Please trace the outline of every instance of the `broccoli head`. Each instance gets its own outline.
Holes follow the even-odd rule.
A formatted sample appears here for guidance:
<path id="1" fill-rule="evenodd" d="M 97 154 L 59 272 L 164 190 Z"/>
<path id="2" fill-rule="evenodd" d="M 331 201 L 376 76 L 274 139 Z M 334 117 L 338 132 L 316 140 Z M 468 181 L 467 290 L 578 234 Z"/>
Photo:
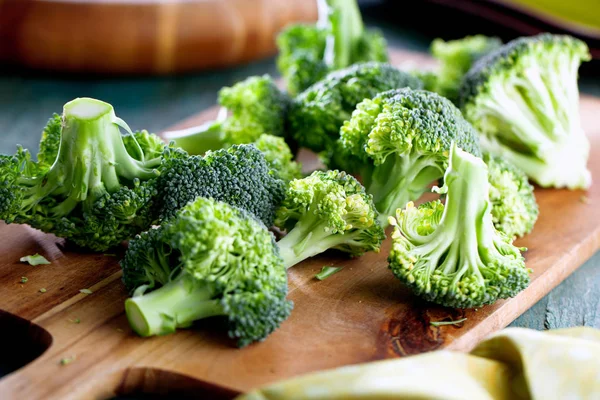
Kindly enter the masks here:
<path id="1" fill-rule="evenodd" d="M 450 147 L 453 141 L 467 151 L 475 155 L 480 156 L 477 134 L 471 125 L 462 117 L 461 113 L 449 100 L 434 93 L 422 90 L 413 90 L 405 88 L 382 93 L 371 99 L 367 99 L 359 103 L 350 120 L 345 122 L 341 130 L 341 145 L 348 158 L 354 159 L 352 172 L 360 175 L 367 192 L 373 196 L 375 205 L 382 216 L 382 220 L 394 215 L 397 208 L 403 207 L 410 201 L 414 201 L 427 191 L 430 184 L 443 177 L 447 166 Z"/>
<path id="2" fill-rule="evenodd" d="M 132 135 L 131 131 L 124 121 L 116 117 L 111 105 L 94 99 L 78 98 L 66 104 L 60 123 L 54 116 L 43 133 L 40 149 L 39 162 L 32 161 L 29 152 L 20 147 L 14 156 L 0 156 L 0 181 L 4 183 L 0 189 L 0 218 L 9 223 L 29 224 L 33 227 L 69 240 L 79 246 L 98 251 L 106 250 L 148 228 L 154 220 L 152 205 L 157 193 L 156 184 L 163 156 L 146 157 L 140 152 L 140 159 L 133 158 L 127 151 L 121 129 Z"/>
<path id="3" fill-rule="evenodd" d="M 318 0 L 319 20 L 316 25 L 293 25 L 288 27 L 280 33 L 277 39 L 279 54 L 277 65 L 286 82 L 289 94 L 296 95 L 324 77 L 328 72 L 347 67 L 357 62 L 375 61 L 386 62 L 388 58 L 386 41 L 380 32 L 365 29 L 358 5 L 356 0 Z"/>
<path id="4" fill-rule="evenodd" d="M 512 238 L 523 236 L 531 231 L 537 219 L 539 211 L 534 192 L 534 188 L 529 182 L 526 174 L 505 160 L 486 153 L 483 158 L 488 167 L 490 187 L 489 197 L 492 205 L 492 219 L 497 230 Z"/>
<path id="5" fill-rule="evenodd" d="M 383 229 L 377 222 L 378 215 L 371 198 L 357 180 L 344 172 L 334 170 L 326 172 L 316 171 L 307 178 L 291 181 L 285 198 L 277 213 L 276 226 L 287 230 L 287 235 L 278 242 L 285 266 L 289 268 L 308 258 L 330 249 L 335 249 L 348 253 L 352 256 L 358 256 L 368 251 L 379 251 L 381 243 L 385 237 Z"/>
<path id="6" fill-rule="evenodd" d="M 125 284 L 135 294 L 125 302 L 125 310 L 132 329 L 141 336 L 164 335 L 189 326 L 195 321 L 205 318 L 217 316 L 226 317 L 229 323 L 229 336 L 237 340 L 240 347 L 265 338 L 287 318 L 292 308 L 292 303 L 286 299 L 287 291 L 287 276 L 273 236 L 261 223 L 248 213 L 212 199 L 199 198 L 186 206 L 171 220 L 157 228 L 143 233 L 132 240 L 124 259 L 121 263 Z"/>
<path id="7" fill-rule="evenodd" d="M 456 40 L 448 41 L 447 42 L 441 39 L 435 39 L 432 43 L 430 50 L 432 55 L 440 62 L 436 82 L 430 90 L 434 91 L 448 98 L 454 102 L 458 101 L 458 92 L 462 79 L 476 61 L 490 52 L 500 47 L 502 43 L 500 39 L 493 37 L 489 37 L 482 35 L 475 35 Z"/>
<path id="8" fill-rule="evenodd" d="M 478 61 L 466 75 L 460 89 L 460 104 L 465 116 L 480 131 L 482 146 L 486 151 L 510 161 L 543 187 L 588 188 L 591 182 L 591 175 L 586 166 L 589 154 L 589 143 L 581 127 L 577 76 L 580 63 L 590 59 L 588 48 L 584 42 L 569 36 L 543 34 L 536 36 L 519 38 L 490 53 Z"/>
<path id="9" fill-rule="evenodd" d="M 290 112 L 288 121 L 290 134 L 297 141 L 300 146 L 308 148 L 316 152 L 328 151 L 339 137 L 340 128 L 344 122 L 349 119 L 356 105 L 366 98 L 371 98 L 381 92 L 397 88 L 409 87 L 415 89 L 419 89 L 423 86 L 419 79 L 388 64 L 369 62 L 354 65 L 348 68 L 330 73 L 327 77 L 310 87 L 294 99 Z"/>
<path id="10" fill-rule="evenodd" d="M 170 155 L 166 155 L 163 164 L 163 171 L 158 180 L 158 189 L 161 194 L 156 203 L 158 208 L 157 214 L 161 220 L 166 220 L 176 215 L 177 211 L 198 197 L 212 198 L 240 208 L 253 214 L 268 227 L 272 225 L 276 209 L 284 198 L 285 192 L 285 182 L 278 178 L 278 173 L 271 170 L 265 157 L 254 145 L 234 145 L 226 149 L 210 151 L 203 156 L 183 156 L 177 151 L 172 151 Z"/>
<path id="11" fill-rule="evenodd" d="M 488 170 L 483 160 L 461 150 L 453 145 L 450 152 L 450 164 L 444 178 L 445 185 L 440 191 L 447 194 L 445 205 L 438 200 L 423 205 L 417 208 L 410 202 L 405 209 L 398 210 L 396 219 L 390 218 L 395 226 L 392 248 L 388 259 L 390 268 L 396 277 L 409 286 L 414 293 L 430 301 L 449 307 L 460 308 L 472 308 L 493 303 L 497 300 L 514 296 L 528 286 L 530 277 L 519 249 L 511 244 L 511 239 L 496 230 L 493 225 L 489 195 Z"/>
<path id="12" fill-rule="evenodd" d="M 221 89 L 219 93 L 219 103 L 222 108 L 216 120 L 197 126 L 177 131 L 166 132 L 162 135 L 168 140 L 174 140 L 176 145 L 191 154 L 200 155 L 210 150 L 216 150 L 236 144 L 245 144 L 254 142 L 263 134 L 269 134 L 277 136 L 284 136 L 285 122 L 290 100 L 287 95 L 280 90 L 269 75 L 251 77 L 232 86 Z"/>
<path id="13" fill-rule="evenodd" d="M 283 138 L 271 135 L 264 134 L 259 137 L 257 141 L 253 143 L 263 154 L 268 165 L 275 175 L 277 177 L 287 183 L 294 179 L 302 178 L 301 164 L 293 160 L 294 157 L 289 147 Z"/>

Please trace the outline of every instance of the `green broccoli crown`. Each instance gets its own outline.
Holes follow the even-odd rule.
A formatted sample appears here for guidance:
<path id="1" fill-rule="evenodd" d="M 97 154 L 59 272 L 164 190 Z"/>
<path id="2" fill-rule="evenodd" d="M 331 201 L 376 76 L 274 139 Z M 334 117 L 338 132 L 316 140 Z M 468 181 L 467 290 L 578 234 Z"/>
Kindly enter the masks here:
<path id="1" fill-rule="evenodd" d="M 275 175 L 277 177 L 287 183 L 288 182 L 294 179 L 298 179 L 302 177 L 301 164 L 293 160 L 294 157 L 289 147 L 283 138 L 265 134 L 260 136 L 258 140 L 253 143 L 263 154 L 271 170 Z"/>
<path id="2" fill-rule="evenodd" d="M 58 114 L 55 113 L 48 121 L 42 133 L 42 136 L 40 142 L 39 151 L 37 155 L 38 165 L 50 168 L 58 155 L 60 143 L 62 127 L 62 117 Z"/>
<path id="3" fill-rule="evenodd" d="M 577 73 L 580 63 L 590 59 L 588 48 L 584 42 L 569 36 L 543 34 L 536 36 L 519 38 L 488 54 L 477 62 L 464 78 L 460 91 L 460 104 L 465 116 L 480 131 L 483 149 L 512 162 L 543 187 L 586 188 L 591 182 L 591 176 L 586 167 L 589 151 L 589 143 L 581 127 L 579 112 L 579 96 L 577 84 Z"/>
<path id="4" fill-rule="evenodd" d="M 383 217 L 394 215 L 396 209 L 402 207 L 409 201 L 417 200 L 427 189 L 431 183 L 443 177 L 447 164 L 451 143 L 455 142 L 467 151 L 475 155 L 480 156 L 477 133 L 450 101 L 432 92 L 404 88 L 381 93 L 372 99 L 367 99 L 358 104 L 350 120 L 346 121 L 340 130 L 340 141 L 345 153 L 359 161 L 354 163 L 353 173 L 359 173 L 363 179 L 367 192 L 373 195 L 376 207 Z"/>
<path id="5" fill-rule="evenodd" d="M 347 67 L 355 63 L 371 61 L 377 61 L 384 62 L 388 61 L 387 44 L 382 34 L 378 31 L 365 29 L 356 0 L 319 0 L 319 22 L 315 25 L 293 25 L 287 28 L 278 36 L 277 41 L 279 50 L 278 67 L 287 82 L 288 92 L 295 95 L 301 92 L 324 77 L 327 72 Z"/>
<path id="6" fill-rule="evenodd" d="M 331 249 L 337 249 L 356 257 L 368 251 L 379 251 L 381 243 L 385 236 L 383 229 L 377 222 L 378 214 L 373 204 L 371 196 L 366 194 L 361 184 L 352 176 L 336 170 L 326 172 L 316 171 L 306 178 L 291 181 L 283 203 L 277 211 L 276 225 L 287 230 L 288 234 L 278 242 L 285 265 L 289 268 L 307 258 Z"/>
<path id="7" fill-rule="evenodd" d="M 128 154 L 119 127 L 129 130 L 126 124 L 115 116 L 113 108 L 108 104 L 94 99 L 80 98 L 67 103 L 64 108 L 58 146 L 55 141 L 59 127 L 56 117 L 51 120 L 44 132 L 40 149 L 40 163 L 33 162 L 28 152 L 20 148 L 15 156 L 3 156 L 0 162 L 0 178 L 5 184 L 0 191 L 3 200 L 0 209 L 0 218 L 9 223 L 22 223 L 69 240 L 80 246 L 100 251 L 110 248 L 148 228 L 154 219 L 151 210 L 156 191 L 156 180 L 160 171 L 161 157 L 138 160 Z M 49 161 L 54 152 L 54 161 Z"/>
<path id="8" fill-rule="evenodd" d="M 376 62 L 370 62 L 354 65 L 348 68 L 330 73 L 322 80 L 301 93 L 294 101 L 291 108 L 288 122 L 290 133 L 299 144 L 316 152 L 328 150 L 333 146 L 333 142 L 338 139 L 340 128 L 345 120 L 349 119 L 356 105 L 366 98 L 370 98 L 381 92 L 396 88 L 408 87 L 419 89 L 422 85 L 419 79 L 390 65 Z"/>
<path id="9" fill-rule="evenodd" d="M 534 192 L 534 188 L 529 182 L 525 173 L 505 160 L 486 153 L 483 158 L 488 167 L 490 187 L 489 195 L 492 206 L 492 219 L 497 230 L 512 238 L 523 236 L 531 231 L 538 217 L 539 211 Z"/>
<path id="10" fill-rule="evenodd" d="M 277 136 L 285 136 L 285 124 L 290 102 L 289 97 L 278 88 L 272 78 L 268 75 L 250 77 L 230 87 L 223 87 L 219 93 L 219 102 L 222 107 L 216 120 L 207 122 L 201 125 L 175 131 L 165 132 L 163 136 L 168 140 L 174 140 L 176 145 L 190 154 L 201 155 L 211 150 L 216 150 L 229 147 L 235 144 L 246 144 L 254 142 L 263 134 L 269 134 Z"/>
<path id="11" fill-rule="evenodd" d="M 489 37 L 482 35 L 475 35 L 456 40 L 448 41 L 437 39 L 432 42 L 431 49 L 432 55 L 440 62 L 439 77 L 433 90 L 442 95 L 454 101 L 458 100 L 458 93 L 461 81 L 463 77 L 477 60 L 494 50 L 500 47 L 502 43 L 500 39 L 493 37 Z"/>
<path id="12" fill-rule="evenodd" d="M 162 196 L 157 200 L 158 214 L 163 221 L 172 217 L 184 206 L 198 197 L 212 198 L 245 210 L 253 214 L 267 226 L 271 226 L 275 215 L 275 211 L 285 196 L 285 183 L 272 172 L 263 154 L 253 145 L 235 145 L 230 148 L 207 152 L 205 156 L 182 156 L 176 151 L 173 157 L 166 156 L 162 167 L 164 171 L 159 178 L 157 187 Z"/>
<path id="13" fill-rule="evenodd" d="M 185 207 L 172 219 L 160 227 L 141 234 L 131 241 L 130 246 L 122 263 L 124 281 L 130 290 L 134 289 L 134 296 L 126 301 L 127 316 L 134 331 L 143 336 L 162 335 L 190 326 L 194 321 L 211 316 L 226 316 L 229 322 L 229 336 L 238 340 L 238 346 L 244 346 L 254 341 L 263 340 L 287 318 L 292 308 L 292 303 L 286 299 L 287 291 L 287 276 L 273 236 L 262 224 L 249 214 L 225 203 L 200 197 Z"/>
<path id="14" fill-rule="evenodd" d="M 327 35 L 327 30 L 311 25 L 298 24 L 288 26 L 277 36 L 277 44 L 279 51 L 277 62 L 278 69 L 285 80 L 288 92 L 293 95 L 298 94 L 315 82 L 323 78 L 328 73 L 328 68 L 323 59 Z"/>
<path id="15" fill-rule="evenodd" d="M 529 285 L 529 273 L 519 249 L 511 244 L 511 240 L 494 228 L 489 197 L 488 169 L 483 161 L 453 145 L 450 152 L 450 165 L 444 177 L 445 186 L 439 191 L 447 194 L 445 207 L 439 200 L 415 208 L 412 202 L 404 209 L 398 209 L 396 220 L 391 218 L 395 228 L 392 249 L 389 256 L 389 266 L 395 276 L 411 288 L 414 293 L 428 300 L 448 307 L 471 308 L 493 303 L 497 300 L 514 296 Z"/>

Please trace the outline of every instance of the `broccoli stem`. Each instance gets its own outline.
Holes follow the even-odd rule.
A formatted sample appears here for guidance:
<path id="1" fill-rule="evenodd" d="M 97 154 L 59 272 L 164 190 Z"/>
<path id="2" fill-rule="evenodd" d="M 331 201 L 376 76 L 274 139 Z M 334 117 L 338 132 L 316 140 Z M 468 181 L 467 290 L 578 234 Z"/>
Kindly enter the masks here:
<path id="1" fill-rule="evenodd" d="M 194 278 L 184 273 L 177 278 L 158 289 L 146 294 L 127 299 L 125 303 L 126 314 L 132 329 L 139 335 L 143 337 L 173 333 L 177 328 L 189 327 L 194 321 L 213 316 L 225 315 L 225 310 L 218 299 L 212 299 L 214 291 L 211 285 L 204 283 L 200 283 Z"/>
<path id="2" fill-rule="evenodd" d="M 326 223 L 320 222 L 317 216 L 309 216 L 312 214 L 307 214 L 303 219 L 299 220 L 291 231 L 283 238 L 277 242 L 280 250 L 280 254 L 284 261 L 287 270 L 306 259 L 322 253 L 327 250 L 346 243 L 350 243 L 359 235 L 359 231 L 342 234 L 329 231 Z"/>
<path id="3" fill-rule="evenodd" d="M 400 157 L 392 155 L 387 158 L 383 164 L 374 167 L 373 172 L 364 174 L 363 176 L 370 176 L 369 182 L 365 181 L 365 186 L 368 193 L 373 195 L 374 203 L 380 214 L 379 222 L 384 228 L 388 224 L 387 220 L 388 216 L 394 216 L 398 208 L 402 208 L 410 201 L 416 201 L 426 192 L 430 184 L 443 176 L 444 172 L 437 161 L 430 156 L 418 155 L 408 155 Z"/>
<path id="4" fill-rule="evenodd" d="M 357 48 L 357 44 L 363 34 L 364 26 L 358 5 L 356 0 L 328 0 L 329 7 L 330 33 L 327 38 L 324 56 L 324 61 L 329 68 L 336 69 L 345 68 L 353 63 L 353 58 Z"/>
<path id="5" fill-rule="evenodd" d="M 177 146 L 181 148 L 190 154 L 195 155 L 202 155 L 209 151 L 223 148 L 227 146 L 222 123 L 226 120 L 228 111 L 223 106 L 220 110 L 216 120 L 207 122 L 203 124 L 180 130 L 164 132 L 163 137 L 167 140 L 173 140 Z"/>

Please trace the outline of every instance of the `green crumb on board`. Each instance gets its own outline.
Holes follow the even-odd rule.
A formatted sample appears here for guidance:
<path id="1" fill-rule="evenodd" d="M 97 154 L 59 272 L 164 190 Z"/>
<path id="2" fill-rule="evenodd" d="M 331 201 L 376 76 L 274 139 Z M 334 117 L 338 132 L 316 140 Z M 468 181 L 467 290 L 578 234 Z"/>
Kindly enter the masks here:
<path id="1" fill-rule="evenodd" d="M 25 256 L 20 258 L 20 262 L 26 262 L 33 266 L 41 265 L 46 264 L 50 264 L 50 262 L 44 257 L 39 254 L 35 253 L 37 254 Z"/>
<path id="2" fill-rule="evenodd" d="M 316 279 L 323 280 L 340 271 L 343 267 L 323 266 L 322 270 L 316 275 L 315 276 Z"/>
<path id="3" fill-rule="evenodd" d="M 431 320 L 430 325 L 438 327 L 440 326 L 451 325 L 456 325 L 461 323 L 467 320 L 467 318 L 462 318 L 462 319 L 451 321 L 432 321 Z"/>

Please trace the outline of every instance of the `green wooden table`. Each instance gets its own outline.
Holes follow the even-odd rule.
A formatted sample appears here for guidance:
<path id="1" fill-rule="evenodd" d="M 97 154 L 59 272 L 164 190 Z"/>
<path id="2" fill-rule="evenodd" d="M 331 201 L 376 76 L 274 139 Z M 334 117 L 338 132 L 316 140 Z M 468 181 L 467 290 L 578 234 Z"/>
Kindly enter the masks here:
<path id="1" fill-rule="evenodd" d="M 159 131 L 189 116 L 215 104 L 217 91 L 223 86 L 232 84 L 250 75 L 268 73 L 277 75 L 274 63 L 271 59 L 236 68 L 175 77 L 115 78 L 98 77 L 90 78 L 86 77 L 76 78 L 51 76 L 46 74 L 5 72 L 0 78 L 0 153 L 13 153 L 18 142 L 36 153 L 40 131 L 53 112 L 61 112 L 62 105 L 73 98 L 84 96 L 98 98 L 113 104 L 118 115 L 134 129 L 147 129 L 151 131 Z M 583 325 L 600 328 L 600 255 L 598 253 L 575 273 L 513 323 L 513 326 L 546 329 Z M 431 39 L 417 32 L 379 24 L 392 45 L 412 50 L 426 51 Z M 581 79 L 582 92 L 600 96 L 600 79 Z"/>

